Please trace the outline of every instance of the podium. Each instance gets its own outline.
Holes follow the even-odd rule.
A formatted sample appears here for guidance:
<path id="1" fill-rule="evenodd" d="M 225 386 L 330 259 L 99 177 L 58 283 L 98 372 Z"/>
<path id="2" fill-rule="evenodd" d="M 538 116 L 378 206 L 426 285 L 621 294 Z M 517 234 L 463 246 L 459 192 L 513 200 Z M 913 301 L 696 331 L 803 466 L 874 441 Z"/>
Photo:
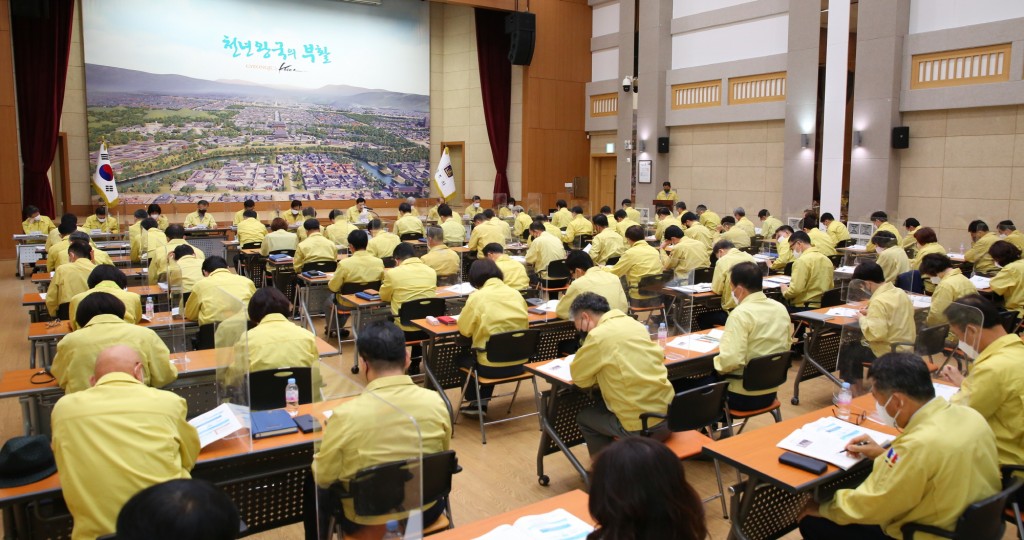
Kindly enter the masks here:
<path id="1" fill-rule="evenodd" d="M 652 203 L 655 211 L 659 208 L 664 207 L 668 208 L 670 211 L 673 210 L 675 202 L 670 200 L 653 200 Z"/>

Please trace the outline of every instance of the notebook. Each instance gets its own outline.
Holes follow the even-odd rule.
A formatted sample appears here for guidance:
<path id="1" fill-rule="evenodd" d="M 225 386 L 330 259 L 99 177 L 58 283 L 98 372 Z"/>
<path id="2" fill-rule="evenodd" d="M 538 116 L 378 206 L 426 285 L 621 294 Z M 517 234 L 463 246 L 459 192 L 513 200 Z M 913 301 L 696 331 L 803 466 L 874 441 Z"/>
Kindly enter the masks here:
<path id="1" fill-rule="evenodd" d="M 255 411 L 251 413 L 251 431 L 253 439 L 257 439 L 293 433 L 297 432 L 298 428 L 293 419 L 285 410 L 279 409 L 264 411 Z"/>

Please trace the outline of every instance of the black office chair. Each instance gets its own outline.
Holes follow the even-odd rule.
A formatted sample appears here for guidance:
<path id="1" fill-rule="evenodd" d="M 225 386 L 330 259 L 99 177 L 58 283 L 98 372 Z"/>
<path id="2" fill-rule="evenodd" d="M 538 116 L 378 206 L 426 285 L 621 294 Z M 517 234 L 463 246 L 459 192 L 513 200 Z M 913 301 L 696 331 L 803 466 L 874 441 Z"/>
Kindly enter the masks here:
<path id="1" fill-rule="evenodd" d="M 700 268 L 693 270 L 693 284 L 704 283 L 711 283 L 713 279 L 713 275 L 714 271 L 712 267 L 706 268 Z"/>
<path id="2" fill-rule="evenodd" d="M 638 318 L 640 314 L 645 313 L 650 317 L 656 312 L 661 312 L 662 321 L 667 321 L 667 316 L 666 309 L 663 298 L 663 290 L 668 280 L 664 274 L 652 274 L 654 275 L 643 276 L 638 283 L 637 291 L 637 295 L 644 295 L 646 298 L 638 298 L 633 295 L 631 289 L 627 295 L 629 315 Z"/>
<path id="3" fill-rule="evenodd" d="M 573 241 L 573 245 L 575 249 L 582 249 L 591 244 L 593 239 L 593 234 L 581 234 L 576 236 Z"/>
<path id="4" fill-rule="evenodd" d="M 608 266 L 613 266 L 619 262 L 620 258 L 620 256 L 614 256 L 608 258 L 605 263 Z"/>
<path id="5" fill-rule="evenodd" d="M 571 274 L 563 259 L 551 261 L 547 266 L 547 278 L 540 278 L 539 291 L 548 295 L 549 300 L 558 298 L 559 294 L 567 289 L 571 280 Z"/>
<path id="6" fill-rule="evenodd" d="M 1024 484 L 1024 480 L 1013 477 L 1003 479 L 1003 489 L 994 495 L 968 505 L 957 521 L 954 531 L 949 531 L 932 526 L 913 523 L 908 523 L 900 527 L 904 540 L 913 540 L 916 533 L 923 533 L 956 540 L 998 540 L 1002 538 L 1005 530 L 1005 523 L 1003 517 L 1008 502 Z"/>
<path id="7" fill-rule="evenodd" d="M 295 253 L 295 249 L 280 249 L 276 250 L 268 251 L 268 255 L 272 255 L 283 254 L 294 257 Z"/>
<path id="8" fill-rule="evenodd" d="M 438 287 L 455 285 L 459 283 L 459 276 L 456 272 L 456 274 L 444 275 L 438 275 L 436 283 Z"/>
<path id="9" fill-rule="evenodd" d="M 1020 488 L 1007 500 L 1007 507 L 1004 513 L 1004 521 L 1016 524 L 1018 532 L 1018 537 L 1022 540 L 1024 540 L 1024 520 L 1022 520 L 1022 515 L 1021 508 L 1024 507 L 1024 488 Z M 1018 472 L 1024 472 L 1024 465 L 1002 465 L 1001 470 L 1004 483 L 1014 474 Z"/>
<path id="10" fill-rule="evenodd" d="M 419 240 L 424 237 L 421 233 L 417 232 L 409 232 L 407 233 L 403 233 L 399 236 L 400 240 L 404 241 L 411 240 Z"/>
<path id="11" fill-rule="evenodd" d="M 423 298 L 425 299 L 412 300 L 402 303 L 399 309 L 398 317 L 402 326 L 413 326 L 412 321 L 418 319 L 423 319 L 429 316 L 438 317 L 446 315 L 447 305 L 444 298 Z M 430 338 L 422 329 L 413 331 L 404 331 L 405 335 L 406 345 L 412 347 L 411 358 L 415 361 L 410 368 L 410 374 L 415 374 L 423 354 L 422 344 Z"/>
<path id="12" fill-rule="evenodd" d="M 844 303 L 841 298 L 842 292 L 842 288 L 834 288 L 823 293 L 821 299 L 821 307 L 824 308 L 832 307 L 841 305 Z"/>
<path id="13" fill-rule="evenodd" d="M 785 276 L 791 276 L 792 274 L 792 269 L 794 262 L 790 262 L 785 265 L 784 270 L 783 272 Z"/>
<path id="14" fill-rule="evenodd" d="M 244 244 L 240 245 L 240 249 L 260 249 L 262 246 L 262 241 L 258 241 L 254 242 L 248 242 Z"/>
<path id="15" fill-rule="evenodd" d="M 786 382 L 790 363 L 790 350 L 778 353 L 764 355 L 751 359 L 744 368 L 742 379 L 744 389 L 748 391 L 759 391 L 777 388 Z M 737 434 L 742 432 L 749 419 L 762 414 L 771 414 L 777 423 L 782 421 L 781 414 L 781 405 L 778 399 L 775 399 L 772 404 L 764 408 L 750 411 L 741 411 L 729 409 L 729 415 L 735 419 L 743 419 Z"/>
<path id="16" fill-rule="evenodd" d="M 328 333 L 336 330 L 338 338 L 338 348 L 341 349 L 342 340 L 342 327 L 344 323 L 343 317 L 348 318 L 351 314 L 351 310 L 339 306 L 332 311 L 332 320 L 328 329 Z M 379 290 L 382 281 L 374 281 L 363 283 L 344 283 L 341 288 L 338 294 L 345 295 L 353 294 L 370 289 L 375 290 Z M 353 368 L 353 373 L 358 373 L 358 364 Z"/>
<path id="17" fill-rule="evenodd" d="M 848 239 L 837 242 L 837 243 L 835 247 L 838 249 L 848 247 L 854 244 L 855 240 L 851 239 Z"/>
<path id="18" fill-rule="evenodd" d="M 308 367 L 285 367 L 252 372 L 249 375 L 249 394 L 250 408 L 255 411 L 276 409 L 285 407 L 285 390 L 289 378 L 294 378 L 299 389 L 299 404 L 312 403 L 313 394 L 311 374 L 312 370 Z"/>
<path id="19" fill-rule="evenodd" d="M 67 321 L 70 317 L 69 310 L 70 302 L 65 302 L 60 304 L 59 305 L 57 311 L 57 318 L 63 321 Z"/>
<path id="20" fill-rule="evenodd" d="M 208 323 L 199 326 L 198 333 L 195 340 L 196 346 L 196 350 L 214 349 L 216 347 L 215 340 L 215 335 L 217 323 Z"/>
<path id="21" fill-rule="evenodd" d="M 302 272 L 314 271 L 327 272 L 334 272 L 337 268 L 337 260 L 333 261 L 317 261 L 304 263 L 302 267 Z"/>
<path id="22" fill-rule="evenodd" d="M 709 433 L 714 431 L 713 426 L 724 418 L 725 430 L 731 436 L 731 421 L 726 404 L 728 382 L 721 381 L 677 393 L 669 405 L 667 414 L 642 413 L 640 417 L 642 424 L 642 435 L 650 437 L 648 422 L 651 418 L 666 419 L 668 428 L 672 433 L 663 443 L 682 460 L 698 456 L 702 453 L 703 446 L 712 442 L 711 438 L 701 433 L 700 429 L 707 428 Z M 719 493 L 702 501 L 707 502 L 717 498 L 721 500 L 723 518 L 727 519 L 728 515 L 719 465 L 717 458 L 714 462 Z"/>
<path id="23" fill-rule="evenodd" d="M 414 509 L 408 504 L 420 502 L 425 505 L 435 501 L 445 505 L 443 513 L 434 524 L 424 524 L 423 536 L 451 528 L 454 524 L 448 499 L 452 486 L 452 476 L 462 471 L 453 449 L 436 453 L 423 455 L 422 459 L 414 458 L 386 463 L 361 469 L 350 482 L 347 491 L 340 482 L 331 485 L 329 490 L 338 502 L 329 504 L 332 514 L 328 531 L 336 527 L 338 514 L 343 511 L 339 500 L 351 497 L 356 516 L 380 516 L 396 513 L 406 513 Z M 419 492 L 419 496 L 409 500 L 407 494 Z M 338 537 L 344 536 L 339 530 Z M 419 486 L 415 482 L 419 478 Z"/>
<path id="24" fill-rule="evenodd" d="M 899 348 L 913 347 L 914 354 L 922 357 L 927 361 L 929 357 L 936 355 L 943 355 L 943 361 L 954 355 L 954 351 L 946 348 L 946 339 L 950 330 L 949 324 L 942 324 L 935 326 L 924 328 L 918 332 L 914 343 L 904 342 L 895 342 L 890 344 L 891 352 L 897 352 Z M 957 359 L 958 367 L 962 367 L 959 357 Z M 930 369 L 938 369 L 938 366 L 930 365 Z"/>
<path id="25" fill-rule="evenodd" d="M 488 339 L 485 349 L 489 363 L 502 366 L 513 366 L 527 363 L 536 353 L 541 335 L 538 329 L 523 329 L 491 335 Z M 460 408 L 467 402 L 465 395 L 471 381 L 476 387 L 476 396 L 480 396 L 481 387 L 494 386 L 505 383 L 516 382 L 513 393 L 494 395 L 490 398 L 512 396 L 506 415 L 510 413 L 522 382 L 532 379 L 532 374 L 525 372 L 501 378 L 489 378 L 478 375 L 475 364 L 469 368 L 459 368 L 467 375 L 460 398 Z M 475 399 L 482 438 L 482 444 L 486 444 L 485 425 L 500 423 L 536 415 L 537 412 L 485 422 L 481 399 Z"/>
<path id="26" fill-rule="evenodd" d="M 842 265 L 844 257 L 843 255 L 833 255 L 827 257 L 832 263 L 835 269 Z"/>
<path id="27" fill-rule="evenodd" d="M 1007 333 L 1017 333 L 1020 325 L 1019 312 L 1012 310 L 1005 311 L 1001 311 L 1000 316 L 1001 322 L 1004 328 Z"/>

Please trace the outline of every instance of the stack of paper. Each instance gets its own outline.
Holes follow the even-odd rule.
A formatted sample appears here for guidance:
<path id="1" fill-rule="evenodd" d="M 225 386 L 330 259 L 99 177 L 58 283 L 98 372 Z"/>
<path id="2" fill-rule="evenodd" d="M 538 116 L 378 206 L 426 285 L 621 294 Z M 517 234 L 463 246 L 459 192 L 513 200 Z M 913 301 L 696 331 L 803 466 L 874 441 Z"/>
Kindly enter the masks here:
<path id="1" fill-rule="evenodd" d="M 773 281 L 763 280 L 762 284 L 762 288 L 765 289 L 777 288 L 781 287 L 782 284 Z"/>
<path id="2" fill-rule="evenodd" d="M 250 421 L 248 408 L 235 404 L 224 403 L 217 407 L 192 419 L 188 423 L 197 429 L 201 448 L 211 443 L 226 437 L 242 429 L 249 429 Z"/>
<path id="3" fill-rule="evenodd" d="M 985 277 L 976 275 L 971 277 L 970 280 L 975 286 L 978 290 L 990 288 L 990 278 Z"/>
<path id="4" fill-rule="evenodd" d="M 927 296 L 917 295 L 910 295 L 911 300 L 914 308 L 922 309 L 931 307 L 932 302 L 932 298 Z"/>
<path id="5" fill-rule="evenodd" d="M 526 256 L 521 256 L 513 255 L 509 257 L 510 259 L 521 263 L 525 265 L 526 264 L 525 257 Z M 588 247 L 589 249 L 589 244 Z"/>
<path id="6" fill-rule="evenodd" d="M 592 247 L 592 244 L 588 244 L 583 248 L 583 252 L 589 254 Z M 523 261 L 525 264 L 525 258 L 524 256 L 524 261 Z"/>
<path id="7" fill-rule="evenodd" d="M 759 253 L 752 256 L 757 260 L 765 261 L 769 261 L 773 260 L 773 257 L 767 254 L 763 253 Z"/>
<path id="8" fill-rule="evenodd" d="M 698 293 L 711 292 L 711 283 L 700 283 L 698 284 L 684 286 L 670 287 L 674 290 L 686 293 L 694 294 Z"/>
<path id="9" fill-rule="evenodd" d="M 827 315 L 838 317 L 849 317 L 851 318 L 856 316 L 857 310 L 849 308 L 835 307 L 831 308 L 827 311 Z"/>
<path id="10" fill-rule="evenodd" d="M 558 299 L 553 299 L 555 300 L 550 300 L 544 303 L 537 306 L 536 307 L 546 312 L 552 313 L 556 311 L 558 304 Z"/>
<path id="11" fill-rule="evenodd" d="M 476 290 L 471 284 L 467 282 L 463 282 L 456 285 L 450 286 L 445 289 L 445 290 L 461 295 L 468 295 Z"/>
<path id="12" fill-rule="evenodd" d="M 560 379 L 568 381 L 572 380 L 570 369 L 571 364 L 574 358 L 574 354 L 567 357 L 553 360 L 544 365 L 537 368 L 537 370 Z"/>
<path id="13" fill-rule="evenodd" d="M 949 401 L 960 389 L 959 387 L 946 384 L 936 383 L 932 382 L 934 387 L 936 396 L 942 397 Z"/>
<path id="14" fill-rule="evenodd" d="M 707 353 L 712 351 L 719 347 L 719 339 L 707 334 L 687 334 L 689 335 L 680 336 L 674 339 L 667 344 L 668 346 L 692 351 L 700 353 Z"/>
<path id="15" fill-rule="evenodd" d="M 47 296 L 47 293 L 39 293 L 40 298 L 45 301 Z"/>
<path id="16" fill-rule="evenodd" d="M 846 249 L 856 251 L 866 251 L 866 246 L 864 245 L 857 244 L 855 245 L 851 245 L 844 249 Z"/>
<path id="17" fill-rule="evenodd" d="M 856 268 L 856 266 L 841 266 L 835 269 L 835 273 L 844 274 L 850 274 L 852 275 Z"/>
<path id="18" fill-rule="evenodd" d="M 866 434 L 876 443 L 883 446 L 891 444 L 895 436 L 866 428 L 832 417 L 824 417 L 799 428 L 776 445 L 780 448 L 827 462 L 846 470 L 861 461 L 864 457 L 853 457 L 844 450 L 853 438 Z"/>
<path id="19" fill-rule="evenodd" d="M 514 525 L 502 525 L 484 535 L 473 540 L 584 540 L 594 529 L 588 524 L 567 511 L 560 508 L 546 514 L 530 516 L 525 516 L 515 521 Z"/>
<path id="20" fill-rule="evenodd" d="M 788 284 L 792 281 L 790 276 L 772 276 L 764 279 L 768 281 L 781 284 Z"/>

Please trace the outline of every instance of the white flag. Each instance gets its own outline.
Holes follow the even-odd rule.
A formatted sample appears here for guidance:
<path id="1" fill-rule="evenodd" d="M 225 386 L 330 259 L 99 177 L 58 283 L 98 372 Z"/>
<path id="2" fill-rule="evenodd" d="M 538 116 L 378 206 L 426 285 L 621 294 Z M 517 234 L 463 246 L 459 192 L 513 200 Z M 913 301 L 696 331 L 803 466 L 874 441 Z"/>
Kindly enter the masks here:
<path id="1" fill-rule="evenodd" d="M 94 187 L 107 206 L 116 206 L 119 197 L 114 177 L 114 173 L 110 163 L 108 152 L 104 141 L 101 145 L 99 152 L 96 171 L 94 175 L 93 184 Z"/>
<path id="2" fill-rule="evenodd" d="M 448 148 L 445 147 L 434 176 L 435 183 L 441 195 L 446 199 L 452 196 L 456 191 L 456 186 Z"/>

